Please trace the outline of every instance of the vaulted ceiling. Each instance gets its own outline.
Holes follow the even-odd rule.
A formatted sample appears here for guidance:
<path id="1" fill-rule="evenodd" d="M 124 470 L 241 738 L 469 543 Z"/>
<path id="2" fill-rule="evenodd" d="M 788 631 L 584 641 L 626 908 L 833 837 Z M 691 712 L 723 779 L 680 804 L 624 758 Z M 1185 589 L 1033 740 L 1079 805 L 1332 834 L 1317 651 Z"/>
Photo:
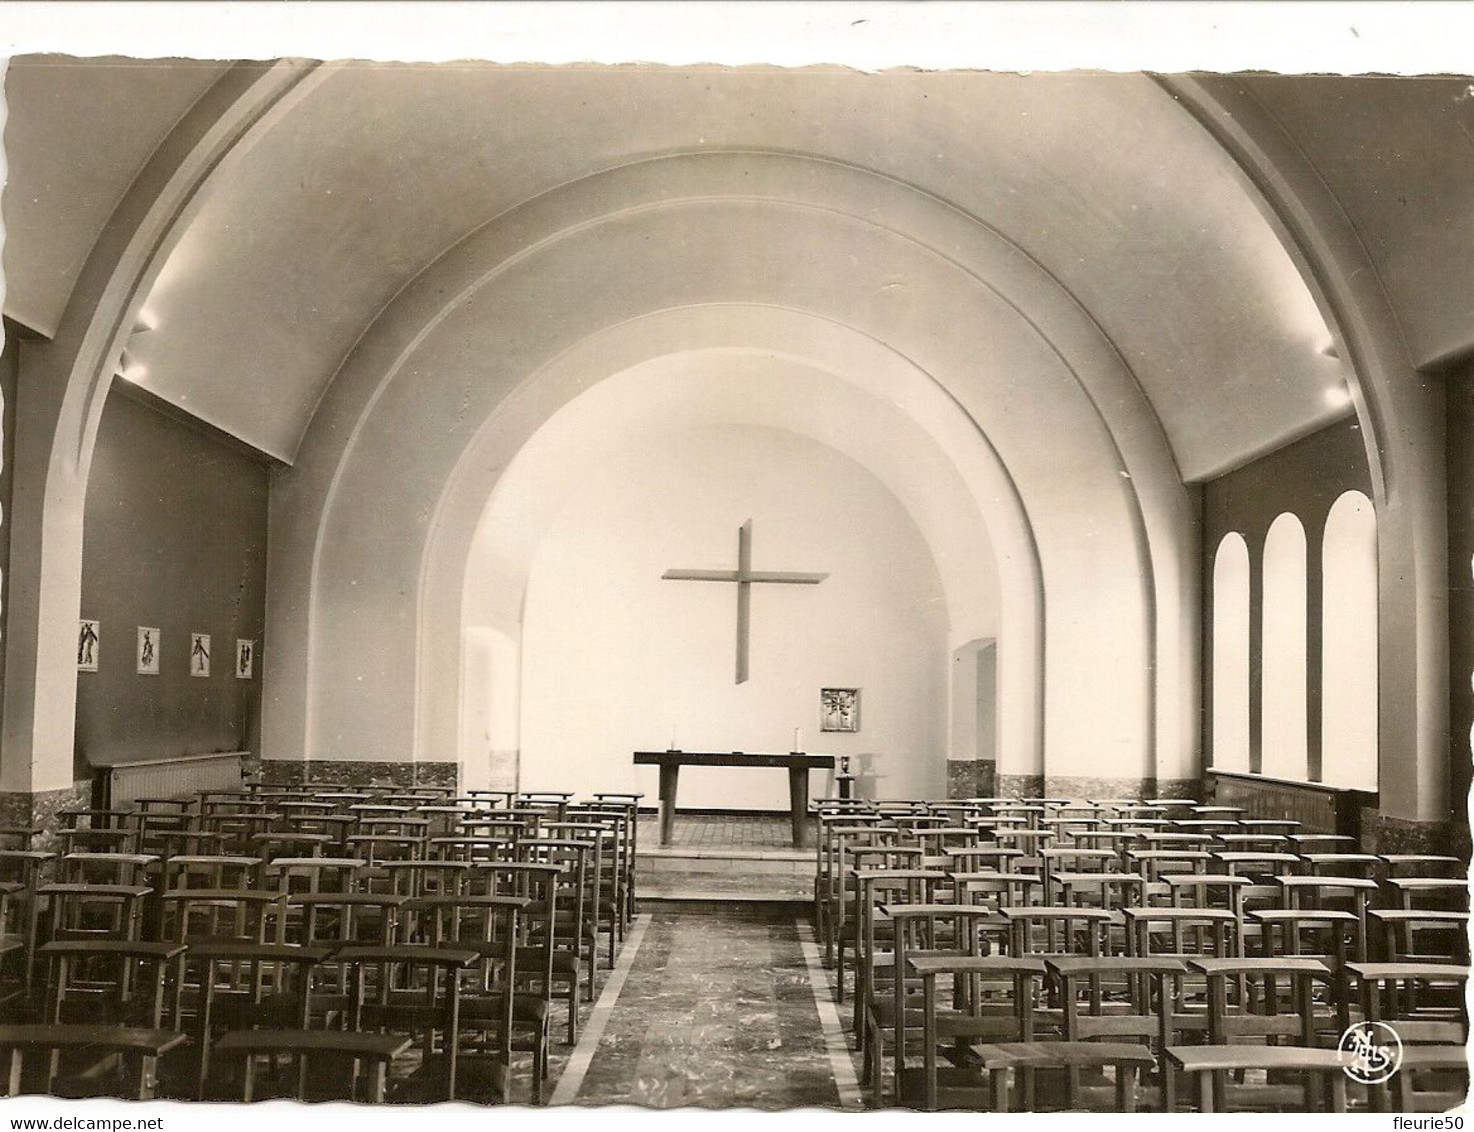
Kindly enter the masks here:
<path id="1" fill-rule="evenodd" d="M 1309 291 L 1239 169 L 1161 84 L 1145 76 L 629 68 L 579 68 L 330 64 L 307 91 L 220 165 L 145 304 L 148 327 L 129 342 L 130 375 L 153 393 L 282 461 L 291 462 L 344 358 L 389 301 L 447 250 L 526 201 L 599 172 L 670 154 L 752 150 L 799 154 L 866 169 L 917 188 L 994 229 L 1061 282 L 1113 342 L 1156 411 L 1184 480 L 1200 479 L 1234 466 L 1347 411 L 1342 367 Z M 1468 80 L 1264 78 L 1246 81 L 1313 163 L 1358 230 L 1399 314 L 1416 365 L 1462 355 L 1474 342 L 1474 105 Z M 224 69 L 217 63 L 33 58 L 12 61 L 6 77 L 5 314 L 46 335 L 55 329 L 84 260 L 123 193 L 173 124 Z"/>

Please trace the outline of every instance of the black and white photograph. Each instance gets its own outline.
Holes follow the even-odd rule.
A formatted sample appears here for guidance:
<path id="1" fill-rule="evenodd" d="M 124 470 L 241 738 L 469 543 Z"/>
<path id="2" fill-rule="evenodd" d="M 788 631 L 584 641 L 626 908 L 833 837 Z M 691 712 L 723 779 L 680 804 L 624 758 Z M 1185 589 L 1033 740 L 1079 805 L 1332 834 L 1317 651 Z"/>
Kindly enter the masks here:
<path id="1" fill-rule="evenodd" d="M 140 675 L 159 675 L 161 649 L 160 630 L 156 627 L 137 626 L 136 673 Z"/>
<path id="2" fill-rule="evenodd" d="M 1474 735 L 1474 53 L 1474 9 L 1438 5 L 862 4 L 481 4 L 94 4 L 61 35 L 27 3 L 4 22 L 0 515 L 0 1116 L 165 1116 L 167 1132 L 206 1122 L 343 1119 L 400 1127 L 410 1103 L 454 1127 L 511 1104 L 537 1123 L 744 1113 L 935 1124 L 938 1113 L 1043 1114 L 1083 1127 L 1104 1113 L 1390 1115 L 1460 1112 L 1467 1100 L 1471 739 Z M 355 1103 L 355 1110 L 250 1106 L 264 1100 Z M 124 644 L 99 666 L 102 625 Z"/>

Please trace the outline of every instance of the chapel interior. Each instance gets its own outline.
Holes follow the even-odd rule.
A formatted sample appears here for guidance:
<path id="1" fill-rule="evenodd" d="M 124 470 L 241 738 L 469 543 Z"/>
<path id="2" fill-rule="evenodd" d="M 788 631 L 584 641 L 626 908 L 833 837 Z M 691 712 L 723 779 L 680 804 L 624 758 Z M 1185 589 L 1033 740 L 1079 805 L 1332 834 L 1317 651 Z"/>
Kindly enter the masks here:
<path id="1" fill-rule="evenodd" d="M 1466 1096 L 1470 741 L 1474 718 L 1474 86 L 1469 78 L 372 63 L 18 56 L 4 71 L 4 335 L 0 379 L 0 1047 L 7 1095 L 796 1108 L 1165 1111 L 1447 1111 Z"/>

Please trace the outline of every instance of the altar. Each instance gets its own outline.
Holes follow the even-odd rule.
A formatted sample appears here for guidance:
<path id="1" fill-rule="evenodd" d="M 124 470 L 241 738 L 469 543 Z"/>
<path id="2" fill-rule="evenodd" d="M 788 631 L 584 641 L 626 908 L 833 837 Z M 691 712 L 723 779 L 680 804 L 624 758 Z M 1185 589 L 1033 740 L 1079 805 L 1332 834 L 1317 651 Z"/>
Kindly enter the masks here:
<path id="1" fill-rule="evenodd" d="M 831 769 L 836 765 L 834 755 L 801 753 L 694 752 L 668 750 L 634 752 L 633 760 L 636 765 L 654 765 L 659 767 L 660 839 L 662 847 L 671 845 L 679 771 L 682 765 L 771 768 L 788 768 L 793 843 L 796 848 L 805 848 L 808 813 L 808 772 L 814 768 Z"/>

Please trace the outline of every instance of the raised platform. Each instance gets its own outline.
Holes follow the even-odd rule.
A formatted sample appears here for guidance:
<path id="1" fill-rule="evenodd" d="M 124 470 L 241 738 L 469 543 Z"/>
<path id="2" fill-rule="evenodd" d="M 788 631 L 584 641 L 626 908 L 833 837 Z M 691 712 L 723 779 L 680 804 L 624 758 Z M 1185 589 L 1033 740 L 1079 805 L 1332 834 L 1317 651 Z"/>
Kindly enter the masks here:
<path id="1" fill-rule="evenodd" d="M 641 901 L 693 903 L 747 903 L 808 905 L 811 901 L 815 859 L 814 850 L 797 850 L 790 845 L 791 827 L 788 813 L 677 813 L 672 847 L 660 847 L 656 817 L 641 814 L 636 869 L 637 894 Z"/>

